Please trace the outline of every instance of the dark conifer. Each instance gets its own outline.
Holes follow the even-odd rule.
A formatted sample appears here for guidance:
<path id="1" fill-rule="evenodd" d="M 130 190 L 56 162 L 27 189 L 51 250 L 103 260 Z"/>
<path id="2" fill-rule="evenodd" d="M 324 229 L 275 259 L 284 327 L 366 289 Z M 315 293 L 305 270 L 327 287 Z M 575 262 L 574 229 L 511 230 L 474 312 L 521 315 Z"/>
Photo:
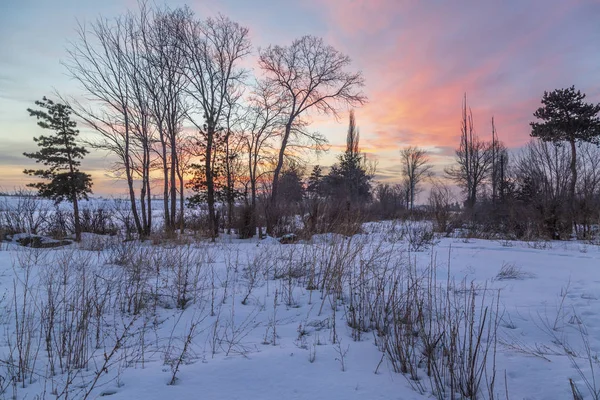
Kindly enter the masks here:
<path id="1" fill-rule="evenodd" d="M 588 103 L 584 102 L 586 95 L 572 87 L 564 89 L 557 89 L 551 92 L 544 92 L 541 102 L 542 106 L 535 111 L 534 116 L 543 122 L 534 122 L 530 124 L 532 128 L 531 136 L 547 142 L 552 142 L 559 145 L 563 142 L 569 143 L 571 150 L 570 171 L 571 169 L 570 196 L 573 218 L 574 212 L 575 191 L 577 183 L 577 143 L 586 142 L 599 144 L 600 138 L 600 104 Z"/>
<path id="2" fill-rule="evenodd" d="M 359 131 L 356 125 L 353 111 L 350 112 L 346 151 L 339 158 L 339 163 L 332 166 L 329 173 L 323 180 L 322 186 L 323 190 L 326 194 L 339 200 L 345 200 L 348 207 L 352 204 L 361 204 L 370 200 L 371 196 L 371 190 L 370 183 L 372 176 L 368 174 L 365 155 L 360 152 L 359 143 L 360 136 Z"/>
<path id="3" fill-rule="evenodd" d="M 28 109 L 30 116 L 36 117 L 38 126 L 55 132 L 50 136 L 40 136 L 33 139 L 41 149 L 34 153 L 25 153 L 23 154 L 48 168 L 42 169 L 30 169 L 24 170 L 25 174 L 41 178 L 50 182 L 37 182 L 26 185 L 37 189 L 40 196 L 54 200 L 57 205 L 64 200 L 73 203 L 76 242 L 81 240 L 81 227 L 79 213 L 78 201 L 82 199 L 88 199 L 88 195 L 91 191 L 92 182 L 90 175 L 79 171 L 80 162 L 88 152 L 84 147 L 77 145 L 76 140 L 79 132 L 76 128 L 76 122 L 71 120 L 71 110 L 68 105 L 56 103 L 45 97 L 41 100 L 34 103 L 42 109 L 37 110 Z"/>

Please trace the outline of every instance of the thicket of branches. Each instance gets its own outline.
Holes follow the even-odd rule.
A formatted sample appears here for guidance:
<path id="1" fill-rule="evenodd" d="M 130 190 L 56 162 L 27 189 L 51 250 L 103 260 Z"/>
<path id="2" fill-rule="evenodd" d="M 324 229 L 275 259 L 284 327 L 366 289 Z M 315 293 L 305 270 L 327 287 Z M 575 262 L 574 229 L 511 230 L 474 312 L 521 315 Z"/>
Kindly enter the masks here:
<path id="1" fill-rule="evenodd" d="M 361 91 L 363 80 L 361 73 L 350 71 L 351 59 L 317 37 L 304 36 L 285 46 L 272 45 L 258 50 L 259 69 L 255 77 L 244 67 L 253 51 L 247 28 L 222 15 L 200 19 L 187 7 L 161 9 L 141 2 L 139 10 L 111 19 L 100 18 L 91 24 L 79 26 L 78 37 L 70 44 L 65 65 L 69 73 L 83 88 L 87 103 L 65 98 L 78 117 L 99 134 L 88 144 L 117 156 L 113 173 L 127 182 L 132 214 L 137 234 L 143 238 L 151 235 L 153 211 L 151 199 L 157 195 L 163 198 L 162 211 L 165 231 L 173 233 L 185 228 L 184 197 L 187 188 L 196 192 L 187 205 L 205 208 L 207 234 L 214 238 L 222 226 L 228 230 L 241 224 L 246 236 L 253 236 L 257 224 L 262 223 L 272 234 L 281 220 L 282 184 L 287 167 L 309 147 L 321 148 L 327 141 L 320 134 L 309 130 L 310 115 L 321 114 L 337 116 L 348 106 L 360 105 L 367 100 Z M 236 221 L 234 214 L 240 199 L 244 199 L 243 222 Z"/>
<path id="2" fill-rule="evenodd" d="M 470 235 L 480 234 L 490 237 L 499 236 L 509 239 L 572 239 L 598 240 L 600 219 L 600 150 L 597 146 L 600 138 L 599 105 L 584 102 L 585 95 L 573 87 L 544 93 L 540 106 L 533 115 L 537 120 L 532 122 L 531 141 L 521 149 L 513 152 L 511 156 L 500 140 L 492 118 L 490 141 L 483 140 L 475 133 L 472 113 L 464 100 L 460 144 L 456 152 L 456 164 L 446 170 L 447 175 L 464 191 L 464 212 L 454 214 L 455 227 L 466 228 Z M 439 206 L 435 198 L 437 194 L 434 189 L 431 196 L 434 208 Z"/>

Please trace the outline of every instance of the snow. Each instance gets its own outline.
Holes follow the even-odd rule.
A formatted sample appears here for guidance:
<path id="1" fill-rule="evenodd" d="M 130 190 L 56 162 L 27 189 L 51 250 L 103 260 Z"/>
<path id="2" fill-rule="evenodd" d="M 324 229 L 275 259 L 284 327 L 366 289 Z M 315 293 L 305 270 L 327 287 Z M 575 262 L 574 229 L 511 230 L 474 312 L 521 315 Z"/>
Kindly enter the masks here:
<path id="1" fill-rule="evenodd" d="M 112 348 L 121 328 L 133 319 L 132 334 L 101 375 L 89 398 L 101 396 L 117 399 L 376 399 L 432 399 L 431 391 L 422 395 L 413 390 L 407 377 L 392 371 L 391 365 L 375 344 L 375 332 L 363 333 L 361 341 L 354 341 L 346 321 L 347 305 L 341 300 L 334 315 L 331 301 L 323 301 L 318 291 L 309 291 L 304 280 L 275 279 L 275 271 L 289 259 L 303 255 L 325 258 L 335 251 L 328 247 L 345 240 L 365 253 L 390 250 L 395 258 L 414 261 L 421 271 L 433 263 L 437 266 L 436 280 L 443 287 L 449 278 L 454 282 L 473 282 L 477 286 L 500 296 L 495 393 L 505 399 L 505 384 L 511 399 L 572 399 L 569 377 L 589 399 L 584 380 L 572 363 L 574 359 L 591 382 L 592 372 L 585 354 L 584 337 L 592 355 L 600 351 L 600 247 L 579 242 L 528 243 L 440 237 L 430 249 L 414 253 L 407 242 L 391 243 L 391 223 L 373 223 L 365 226 L 365 234 L 350 238 L 331 234 L 315 236 L 311 241 L 281 245 L 276 239 L 240 241 L 226 235 L 215 243 L 198 242 L 188 246 L 178 245 L 160 247 L 145 243 L 122 244 L 111 238 L 104 250 L 95 235 L 84 235 L 84 243 L 56 249 L 30 249 L 6 242 L 0 252 L 0 375 L 8 376 L 8 360 L 15 360 L 15 297 L 19 306 L 25 282 L 32 288 L 27 304 L 35 318 L 34 346 L 38 352 L 34 380 L 6 387 L 5 398 L 55 398 L 51 391 L 65 382 L 66 374 L 48 374 L 48 358 L 39 325 L 47 278 L 59 279 L 61 261 L 71 257 L 74 267 L 68 274 L 75 286 L 85 274 L 111 286 L 114 305 L 127 288 L 123 283 L 125 267 L 115 264 L 132 246 L 146 256 L 145 263 L 163 257 L 161 277 L 148 276 L 148 283 L 156 287 L 155 297 L 145 298 L 147 309 L 137 318 L 116 308 L 104 310 L 101 345 L 89 349 L 89 367 L 76 375 L 68 398 L 81 398 Z M 176 299 L 177 280 L 185 270 L 195 286 L 185 310 L 178 310 Z M 261 267 L 246 304 L 242 304 L 251 278 L 247 270 L 252 264 Z M 522 272 L 516 279 L 496 279 L 504 264 Z M 174 384 L 170 386 L 174 360 L 184 353 Z M 189 332 L 193 332 L 187 352 L 182 350 Z M 575 357 L 568 357 L 564 347 L 571 349 Z M 156 309 L 148 305 L 157 299 Z M 334 317 L 337 336 L 332 331 Z"/>

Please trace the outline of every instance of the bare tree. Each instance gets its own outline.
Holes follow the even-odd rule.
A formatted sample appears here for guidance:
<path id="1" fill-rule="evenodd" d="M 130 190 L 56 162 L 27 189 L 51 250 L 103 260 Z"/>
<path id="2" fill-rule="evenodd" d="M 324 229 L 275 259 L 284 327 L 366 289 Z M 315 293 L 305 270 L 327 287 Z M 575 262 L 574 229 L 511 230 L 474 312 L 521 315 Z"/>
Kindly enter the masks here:
<path id="1" fill-rule="evenodd" d="M 503 204 L 506 196 L 508 167 L 509 165 L 508 152 L 504 144 L 498 139 L 498 135 L 493 116 L 491 122 L 492 130 L 491 155 L 492 159 L 491 164 L 491 173 L 490 177 L 492 193 L 492 202 L 495 206 L 498 202 Z"/>
<path id="2" fill-rule="evenodd" d="M 578 223 L 581 224 L 581 229 L 578 233 L 583 239 L 589 239 L 593 237 L 594 233 L 594 227 L 600 220 L 600 151 L 597 146 L 585 143 L 580 145 L 577 168 L 579 171 L 579 181 L 577 189 L 578 195 L 578 199 L 577 203 L 578 209 Z"/>
<path id="3" fill-rule="evenodd" d="M 451 212 L 451 204 L 453 200 L 452 192 L 449 186 L 439 179 L 433 181 L 428 201 L 429 201 L 429 207 L 434 219 L 436 230 L 440 232 L 447 232 L 450 226 Z"/>
<path id="4" fill-rule="evenodd" d="M 401 150 L 402 172 L 407 193 L 407 202 L 406 207 L 413 210 L 415 197 L 420 193 L 421 189 L 420 185 L 424 180 L 433 176 L 432 166 L 426 151 L 417 147 L 411 146 Z"/>
<path id="5" fill-rule="evenodd" d="M 179 138 L 186 113 L 185 88 L 188 83 L 181 70 L 185 55 L 178 42 L 186 22 L 193 17 L 188 8 L 168 9 L 150 9 L 141 1 L 139 13 L 130 13 L 112 20 L 100 18 L 88 28 L 79 26 L 79 38 L 71 46 L 66 66 L 72 76 L 81 83 L 89 99 L 95 103 L 93 108 L 75 102 L 78 115 L 100 134 L 93 146 L 116 154 L 119 160 L 115 166 L 115 173 L 126 178 L 135 226 L 140 236 L 149 236 L 152 226 L 151 173 L 157 166 L 163 170 L 164 222 L 167 230 L 173 230 L 176 219 L 177 193 L 183 195 L 179 161 Z M 136 180 L 141 181 L 139 191 L 139 204 L 136 200 Z M 182 210 L 183 196 L 179 203 Z"/>
<path id="6" fill-rule="evenodd" d="M 516 188 L 515 193 L 518 203 L 526 214 L 521 219 L 521 223 L 526 222 L 538 231 L 533 233 L 541 234 L 549 238 L 558 239 L 570 238 L 573 232 L 572 225 L 574 215 L 579 226 L 577 233 L 580 238 L 590 238 L 593 233 L 593 226 L 597 224 L 600 217 L 599 211 L 600 199 L 600 153 L 596 145 L 582 142 L 578 147 L 578 157 L 576 165 L 579 177 L 576 191 L 575 204 L 571 206 L 572 154 L 568 146 L 536 139 L 530 142 L 516 158 L 512 171 Z"/>
<path id="7" fill-rule="evenodd" d="M 253 215 L 256 210 L 257 190 L 258 180 L 265 174 L 264 165 L 273 162 L 272 157 L 272 141 L 280 135 L 283 124 L 283 114 L 285 110 L 285 105 L 280 97 L 277 96 L 276 88 L 263 82 L 258 82 L 249 100 L 249 104 L 246 112 L 244 132 L 246 133 L 245 139 L 248 169 L 248 182 L 250 186 L 250 199 Z"/>
<path id="8" fill-rule="evenodd" d="M 467 197 L 465 204 L 468 209 L 472 209 L 476 203 L 478 192 L 488 175 L 492 164 L 492 146 L 479 138 L 474 129 L 472 112 L 467 103 L 467 98 L 465 93 L 462 107 L 461 130 L 460 144 L 456 152 L 456 165 L 450 167 L 446 169 L 446 174 L 465 191 Z"/>
<path id="9" fill-rule="evenodd" d="M 132 167 L 141 181 L 140 196 L 140 205 L 142 232 L 145 237 L 150 236 L 152 224 L 152 209 L 150 176 L 154 158 L 152 147 L 155 140 L 155 131 L 152 118 L 152 111 L 150 105 L 151 93 L 147 84 L 149 68 L 147 57 L 147 50 L 142 41 L 138 40 L 139 34 L 145 32 L 147 28 L 148 9 L 142 3 L 139 17 L 131 13 L 124 18 L 125 28 L 129 39 L 128 46 L 123 53 L 127 68 L 127 74 L 131 90 L 131 111 L 130 115 L 132 136 L 134 140 L 132 142 L 134 149 L 131 153 L 134 160 Z"/>
<path id="10" fill-rule="evenodd" d="M 290 46 L 269 46 L 259 51 L 259 64 L 266 76 L 266 82 L 274 88 L 277 97 L 284 101 L 286 119 L 273 175 L 269 208 L 271 209 L 267 219 L 267 230 L 272 232 L 274 212 L 277 204 L 279 180 L 290 143 L 293 139 L 292 135 L 299 135 L 311 141 L 319 138 L 297 128 L 305 122 L 301 119 L 310 109 L 321 113 L 337 115 L 340 107 L 346 105 L 354 106 L 363 104 L 367 99 L 359 89 L 365 84 L 361 72 L 347 72 L 346 68 L 351 64 L 350 58 L 328 45 L 320 38 L 312 36 L 304 36 L 293 41 Z"/>
<path id="11" fill-rule="evenodd" d="M 72 106 L 74 113 L 81 118 L 100 134 L 100 140 L 91 144 L 94 148 L 104 149 L 117 155 L 119 159 L 117 170 L 122 171 L 127 182 L 133 217 L 138 234 L 143 235 L 143 230 L 137 207 L 134 184 L 135 170 L 135 160 L 132 155 L 134 139 L 132 116 L 135 108 L 132 99 L 134 95 L 131 83 L 131 70 L 126 55 L 127 49 L 131 48 L 132 38 L 127 18 L 121 17 L 111 22 L 106 19 L 100 18 L 87 29 L 84 25 L 79 25 L 77 41 L 72 42 L 68 51 L 68 59 L 65 64 L 71 76 L 81 84 L 89 98 L 93 99 L 99 107 L 94 109 L 84 106 L 77 102 Z"/>
<path id="12" fill-rule="evenodd" d="M 141 1 L 139 14 L 130 13 L 112 20 L 100 18 L 87 29 L 84 25 L 79 27 L 79 38 L 71 46 L 66 66 L 72 76 L 81 83 L 89 98 L 95 102 L 95 108 L 87 107 L 78 103 L 75 109 L 79 116 L 100 134 L 100 140 L 93 143 L 95 147 L 114 153 L 120 158 L 115 170 L 127 180 L 133 217 L 140 236 L 149 236 L 152 227 L 151 172 L 156 165 L 157 153 L 162 163 L 164 191 L 164 219 L 167 230 L 174 229 L 177 193 L 178 136 L 185 115 L 184 88 L 187 83 L 180 71 L 183 55 L 177 41 L 183 22 L 191 16 L 188 9 L 164 10 L 152 10 Z M 139 207 L 136 201 L 135 182 L 138 178 L 141 182 Z M 158 141 L 161 147 L 156 153 L 154 145 Z"/>
<path id="13" fill-rule="evenodd" d="M 244 91 L 238 90 L 227 93 L 227 101 L 228 104 L 224 120 L 223 155 L 223 168 L 225 179 L 225 188 L 224 199 L 227 204 L 227 234 L 231 233 L 231 229 L 233 226 L 233 220 L 235 205 L 235 201 L 243 195 L 238 189 L 239 177 L 243 168 L 244 162 L 241 154 L 243 150 L 245 139 L 242 130 L 244 126 L 243 121 L 244 117 L 243 108 L 240 101 Z"/>
<path id="14" fill-rule="evenodd" d="M 517 159 L 515 165 L 515 173 L 519 189 L 519 197 L 522 203 L 531 210 L 534 216 L 534 221 L 539 223 L 545 234 L 552 238 L 557 239 L 565 235 L 569 235 L 571 226 L 568 220 L 569 209 L 569 191 L 571 176 L 570 172 L 571 156 L 567 148 L 539 140 L 532 140 L 524 149 Z"/>
<path id="15" fill-rule="evenodd" d="M 535 187 L 534 192 L 543 193 L 543 197 L 547 199 L 567 199 L 569 191 L 570 173 L 569 171 L 571 158 L 567 150 L 563 147 L 559 146 L 539 140 L 532 140 L 524 149 L 516 163 L 516 169 L 522 183 L 528 178 Z"/>
<path id="16" fill-rule="evenodd" d="M 396 218 L 403 209 L 406 204 L 404 188 L 399 184 L 392 185 L 388 184 L 378 184 L 374 190 L 374 196 L 379 208 L 379 218 L 386 219 Z"/>
<path id="17" fill-rule="evenodd" d="M 236 86 L 242 84 L 247 72 L 239 66 L 241 59 L 249 54 L 251 47 L 248 36 L 248 29 L 223 16 L 215 18 L 209 18 L 204 21 L 188 19 L 182 36 L 178 39 L 185 52 L 186 61 L 182 71 L 188 79 L 190 84 L 188 93 L 197 102 L 197 109 L 201 114 L 204 123 L 199 122 L 196 118 L 191 118 L 192 122 L 200 132 L 200 138 L 203 142 L 205 151 L 203 159 L 204 163 L 209 217 L 209 229 L 213 238 L 218 232 L 215 209 L 215 189 L 213 168 L 213 155 L 216 137 L 221 129 L 226 114 L 228 94 L 235 90 Z"/>
<path id="18" fill-rule="evenodd" d="M 185 91 L 188 81 L 181 71 L 181 65 L 185 62 L 184 53 L 178 41 L 182 35 L 185 25 L 193 16 L 188 8 L 156 10 L 151 17 L 142 4 L 140 23 L 140 36 L 145 52 L 145 69 L 140 72 L 140 77 L 149 95 L 148 104 L 158 135 L 159 148 L 156 150 L 160 158 L 163 182 L 163 212 L 165 226 L 168 231 L 175 230 L 177 195 L 178 188 L 177 181 L 179 176 L 180 206 L 180 217 L 183 217 L 183 186 L 178 145 L 185 142 L 180 136 L 183 122 L 188 107 L 185 101 Z"/>

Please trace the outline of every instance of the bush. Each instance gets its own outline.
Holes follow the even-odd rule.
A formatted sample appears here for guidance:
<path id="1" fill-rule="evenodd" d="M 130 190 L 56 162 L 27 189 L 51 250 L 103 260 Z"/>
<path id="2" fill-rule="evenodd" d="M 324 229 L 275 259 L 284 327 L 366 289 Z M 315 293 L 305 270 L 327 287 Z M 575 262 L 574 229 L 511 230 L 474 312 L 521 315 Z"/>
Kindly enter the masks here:
<path id="1" fill-rule="evenodd" d="M 5 197 L 0 205 L 0 228 L 6 234 L 28 233 L 33 234 L 41 234 L 48 223 L 48 219 L 50 212 L 50 208 L 47 202 L 34 196 L 31 192 L 22 190 L 15 192 L 11 197 Z"/>
<path id="2" fill-rule="evenodd" d="M 517 266 L 513 263 L 503 263 L 500 272 L 496 275 L 495 280 L 520 280 L 533 277 L 533 275 L 529 273 L 522 271 L 520 267 Z"/>
<path id="3" fill-rule="evenodd" d="M 73 242 L 66 240 L 48 240 L 43 237 L 39 236 L 26 236 L 16 240 L 18 244 L 25 247 L 36 248 L 54 248 L 68 245 Z"/>
<path id="4" fill-rule="evenodd" d="M 435 244 L 435 234 L 431 226 L 427 222 L 411 221 L 406 221 L 404 228 L 404 235 L 408 243 L 409 249 L 416 252 L 423 251 L 428 249 Z"/>
<path id="5" fill-rule="evenodd" d="M 107 209 L 101 205 L 90 206 L 86 207 L 81 210 L 80 221 L 82 232 L 87 232 L 102 235 L 115 235 L 120 231 L 114 221 L 114 215 L 112 211 Z"/>
<path id="6" fill-rule="evenodd" d="M 255 234 L 256 227 L 255 227 L 253 211 L 251 205 L 244 205 L 240 213 L 236 224 L 238 231 L 238 235 L 240 239 L 245 239 L 252 238 Z"/>

